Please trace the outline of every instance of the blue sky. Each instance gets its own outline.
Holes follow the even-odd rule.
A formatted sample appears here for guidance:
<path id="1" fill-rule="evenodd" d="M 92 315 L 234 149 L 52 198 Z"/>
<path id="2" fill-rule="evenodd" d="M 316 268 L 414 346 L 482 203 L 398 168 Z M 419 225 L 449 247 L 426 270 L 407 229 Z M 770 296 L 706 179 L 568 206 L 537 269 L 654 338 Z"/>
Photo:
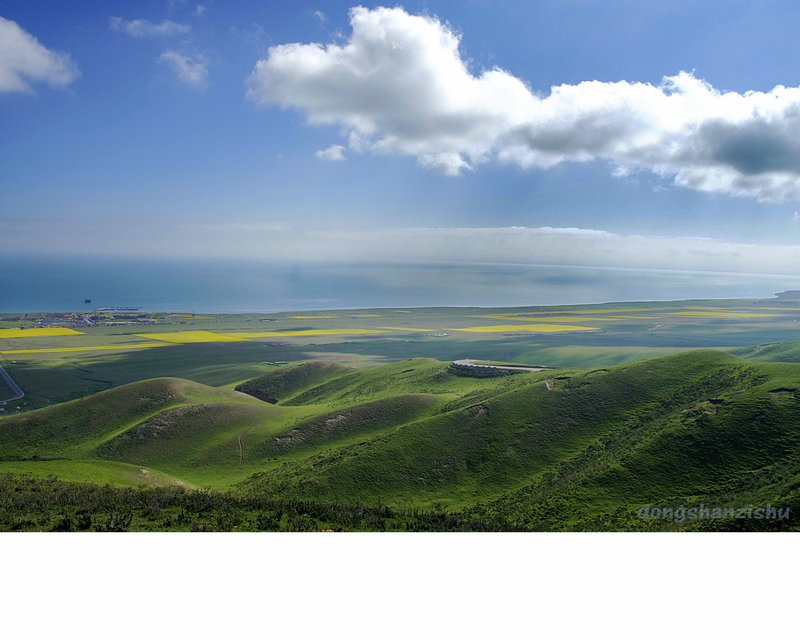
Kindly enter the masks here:
<path id="1" fill-rule="evenodd" d="M 800 150 L 800 96 L 790 90 L 800 85 L 800 40 L 795 36 L 800 10 L 795 2 L 597 2 L 565 0 L 541 2 L 407 2 L 388 12 L 370 3 L 359 13 L 343 2 L 46 2 L 9 0 L 0 4 L 0 219 L 5 251 L 358 259 L 458 261 L 465 245 L 482 244 L 479 259 L 794 273 L 800 257 Z M 685 86 L 662 86 L 663 77 L 689 73 Z M 461 38 L 452 60 L 440 43 Z M 31 62 L 26 47 L 44 56 Z M 567 87 L 557 100 L 550 87 Z M 742 103 L 730 107 L 725 91 Z"/>

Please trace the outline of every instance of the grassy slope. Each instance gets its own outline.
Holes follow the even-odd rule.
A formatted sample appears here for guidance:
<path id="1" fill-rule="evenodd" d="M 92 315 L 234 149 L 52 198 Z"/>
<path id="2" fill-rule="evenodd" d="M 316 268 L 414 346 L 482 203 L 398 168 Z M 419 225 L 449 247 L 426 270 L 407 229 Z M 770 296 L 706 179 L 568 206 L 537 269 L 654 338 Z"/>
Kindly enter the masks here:
<path id="1" fill-rule="evenodd" d="M 7 357 L 3 363 L 26 394 L 26 398 L 36 407 L 78 398 L 114 387 L 156 377 L 173 377 L 195 381 L 209 386 L 223 386 L 234 385 L 265 372 L 268 368 L 259 362 L 266 360 L 290 360 L 299 357 L 296 349 L 280 347 L 267 347 L 260 343 L 239 343 L 174 345 L 119 353 L 90 352 L 56 353 L 43 360 L 24 355 Z M 16 365 L 10 364 L 9 359 L 18 360 Z"/>
<path id="2" fill-rule="evenodd" d="M 778 342 L 731 350 L 731 352 L 740 357 L 756 361 L 789 362 L 800 362 L 800 342 Z"/>
<path id="3" fill-rule="evenodd" d="M 308 406 L 275 406 L 235 391 L 228 391 L 178 379 L 154 379 L 120 387 L 77 400 L 0 420 L 0 456 L 8 462 L 36 458 L 50 459 L 47 469 L 65 479 L 83 480 L 74 462 L 100 458 L 108 463 L 98 463 L 97 479 L 112 479 L 102 465 L 116 461 L 158 470 L 190 483 L 221 488 L 283 461 L 302 458 L 332 446 L 358 442 L 377 433 L 431 413 L 436 407 L 456 397 L 453 393 L 437 394 L 414 393 L 392 394 L 391 376 L 383 376 L 385 395 L 370 402 L 320 403 Z M 277 370 L 285 391 L 298 391 L 348 369 L 323 363 L 319 366 L 296 367 L 294 376 L 285 375 L 293 369 Z M 437 362 L 439 371 L 447 366 Z M 127 477 L 119 476 L 124 485 Z"/>
<path id="4" fill-rule="evenodd" d="M 680 412 L 672 412 L 660 419 L 620 426 L 577 456 L 552 470 L 527 487 L 507 494 L 479 511 L 487 516 L 498 514 L 521 526 L 532 528 L 599 528 L 665 526 L 661 523 L 637 522 L 634 514 L 641 506 L 756 505 L 800 504 L 800 370 L 797 366 L 761 365 L 754 369 L 761 375 L 751 384 L 728 390 L 709 400 L 699 400 Z M 682 523 L 672 527 L 708 527 L 708 523 Z M 736 523 L 742 526 L 760 523 Z"/>
<path id="5" fill-rule="evenodd" d="M 405 395 L 376 401 L 341 411 L 319 414 L 319 407 L 312 410 L 302 407 L 277 407 L 264 403 L 262 407 L 234 406 L 228 404 L 187 406 L 169 409 L 123 432 L 99 447 L 96 454 L 103 459 L 121 460 L 164 470 L 174 475 L 202 485 L 223 488 L 256 472 L 290 460 L 299 459 L 329 447 L 359 441 L 375 433 L 427 413 L 437 402 L 434 397 Z"/>
<path id="6" fill-rule="evenodd" d="M 258 404 L 255 400 L 246 395 L 205 386 L 184 380 L 160 378 L 125 385 L 84 398 L 26 413 L 3 418 L 0 422 L 0 451 L 4 458 L 53 457 L 85 457 L 92 453 L 97 446 L 140 421 L 171 407 L 216 401 L 220 402 Z"/>
<path id="7" fill-rule="evenodd" d="M 280 368 L 238 385 L 236 390 L 267 401 L 281 401 L 298 394 L 310 387 L 319 385 L 331 379 L 353 370 L 332 362 L 319 361 L 306 363 L 293 367 Z"/>
<path id="8" fill-rule="evenodd" d="M 40 460 L 38 461 L 0 461 L 0 476 L 7 474 L 27 475 L 39 478 L 54 476 L 64 481 L 73 482 L 89 482 L 100 485 L 109 484 L 124 487 L 158 487 L 179 486 L 191 488 L 191 484 L 164 473 L 138 465 L 134 465 L 118 462 L 104 462 L 96 460 Z"/>
<path id="9" fill-rule="evenodd" d="M 513 388 L 531 380 L 530 376 L 543 376 L 535 373 L 488 380 L 458 376 L 451 372 L 448 364 L 427 358 L 416 358 L 367 369 L 360 369 L 311 388 L 284 401 L 283 404 L 294 406 L 312 404 L 326 404 L 332 406 L 345 406 L 404 393 L 414 393 L 435 394 L 455 399 L 467 394 L 485 392 L 494 393 L 498 390 Z"/>
<path id="10" fill-rule="evenodd" d="M 243 485 L 247 488 L 259 487 L 292 495 L 330 499 L 351 495 L 367 502 L 399 502 L 419 500 L 467 503 L 498 494 L 503 490 L 523 484 L 550 467 L 576 454 L 619 425 L 652 420 L 726 390 L 753 383 L 757 375 L 744 362 L 724 353 L 709 351 L 668 357 L 636 364 L 566 376 L 562 371 L 549 391 L 542 374 L 525 374 L 539 380 L 471 403 L 410 424 L 374 439 L 364 446 L 340 448 L 320 454 L 304 462 L 263 473 Z M 504 380 L 522 382 L 522 374 Z"/>
<path id="11" fill-rule="evenodd" d="M 549 371 L 486 379 L 460 377 L 450 372 L 446 363 L 420 358 L 374 368 L 323 375 L 320 384 L 305 384 L 306 372 L 295 372 L 296 384 L 285 384 L 283 402 L 274 406 L 241 394 L 178 380 L 160 379 L 129 385 L 66 404 L 0 420 L 0 451 L 4 457 L 102 457 L 95 464 L 127 463 L 161 471 L 187 482 L 223 488 L 236 482 L 239 494 L 380 505 L 475 505 L 475 517 L 531 528 L 630 528 L 633 507 L 679 500 L 792 500 L 797 488 L 800 441 L 800 365 L 751 363 L 720 351 L 698 351 L 604 369 L 588 371 Z M 291 369 L 273 371 L 285 380 Z"/>

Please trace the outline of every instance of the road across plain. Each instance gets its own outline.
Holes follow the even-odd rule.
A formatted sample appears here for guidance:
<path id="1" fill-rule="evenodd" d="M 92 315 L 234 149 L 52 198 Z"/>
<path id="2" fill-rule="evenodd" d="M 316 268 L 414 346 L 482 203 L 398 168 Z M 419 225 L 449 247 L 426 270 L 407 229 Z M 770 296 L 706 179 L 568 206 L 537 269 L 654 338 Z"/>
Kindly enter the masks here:
<path id="1" fill-rule="evenodd" d="M 11 390 L 15 395 L 9 398 L 0 398 L 0 402 L 8 402 L 20 399 L 24 397 L 24 393 L 22 390 L 5 370 L 0 365 L 0 377 L 2 377 L 8 385 Z"/>

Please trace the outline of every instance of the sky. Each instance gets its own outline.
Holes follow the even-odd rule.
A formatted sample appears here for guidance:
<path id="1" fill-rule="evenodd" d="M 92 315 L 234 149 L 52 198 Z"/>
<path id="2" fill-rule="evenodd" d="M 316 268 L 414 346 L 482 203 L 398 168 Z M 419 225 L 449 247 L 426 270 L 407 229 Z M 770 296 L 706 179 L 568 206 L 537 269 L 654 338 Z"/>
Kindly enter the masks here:
<path id="1" fill-rule="evenodd" d="M 358 5 L 347 2 L 178 0 L 41 2 L 36 0 L 0 0 L 0 251 L 33 254 L 242 257 L 281 260 L 526 263 L 798 274 L 800 259 L 800 40 L 796 36 L 800 7 L 796 2 L 541 1 L 471 0 Z"/>

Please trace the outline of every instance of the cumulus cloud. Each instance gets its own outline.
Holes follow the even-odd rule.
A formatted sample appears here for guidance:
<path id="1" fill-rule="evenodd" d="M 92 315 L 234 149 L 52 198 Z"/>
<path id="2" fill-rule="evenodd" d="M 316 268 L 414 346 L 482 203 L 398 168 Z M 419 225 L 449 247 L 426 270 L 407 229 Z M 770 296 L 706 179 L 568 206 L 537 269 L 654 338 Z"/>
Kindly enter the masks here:
<path id="1" fill-rule="evenodd" d="M 198 89 L 206 86 L 208 81 L 208 70 L 207 66 L 208 62 L 206 58 L 200 54 L 192 55 L 188 55 L 172 50 L 168 50 L 161 54 L 158 61 L 167 66 L 173 71 L 180 82 L 190 87 Z"/>
<path id="2" fill-rule="evenodd" d="M 660 83 L 588 81 L 552 87 L 548 95 L 536 95 L 524 81 L 497 67 L 474 73 L 460 53 L 460 35 L 435 17 L 410 15 L 401 8 L 350 9 L 352 33 L 344 44 L 293 43 L 274 46 L 256 65 L 248 81 L 248 97 L 259 105 L 279 105 L 304 111 L 311 125 L 337 125 L 345 129 L 351 149 L 414 156 L 421 165 L 454 176 L 479 164 L 493 161 L 542 170 L 564 162 L 609 161 L 616 176 L 644 170 L 672 179 L 675 184 L 694 190 L 780 202 L 800 199 L 800 87 L 777 86 L 769 92 L 724 92 L 686 71 L 666 78 Z"/>
<path id="3" fill-rule="evenodd" d="M 330 161 L 342 161 L 346 159 L 344 153 L 343 154 L 345 147 L 341 145 L 332 145 L 325 149 L 315 152 L 315 156 L 319 159 Z"/>
<path id="4" fill-rule="evenodd" d="M 0 17 L 0 92 L 32 92 L 31 82 L 43 82 L 52 87 L 63 87 L 74 81 L 79 75 L 78 69 L 67 54 L 53 51 L 45 47 L 33 36 L 21 28 L 16 22 Z"/>
<path id="5" fill-rule="evenodd" d="M 133 37 L 143 38 L 146 37 L 166 37 L 184 34 L 190 31 L 190 26 L 185 24 L 176 23 L 169 20 L 165 20 L 160 23 L 155 23 L 142 19 L 127 20 L 120 17 L 110 17 L 110 23 L 111 29 L 123 32 Z"/>

